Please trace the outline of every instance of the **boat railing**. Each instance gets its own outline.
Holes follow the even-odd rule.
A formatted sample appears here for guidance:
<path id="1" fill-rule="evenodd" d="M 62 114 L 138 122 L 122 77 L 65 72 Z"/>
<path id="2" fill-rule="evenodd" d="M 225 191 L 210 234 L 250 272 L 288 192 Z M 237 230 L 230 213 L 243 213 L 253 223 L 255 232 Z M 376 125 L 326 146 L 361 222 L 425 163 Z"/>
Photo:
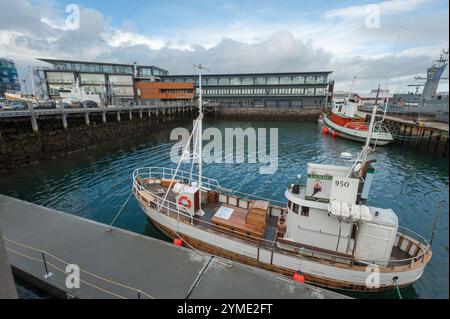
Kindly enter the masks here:
<path id="1" fill-rule="evenodd" d="M 163 167 L 145 167 L 136 169 L 133 173 L 133 181 L 138 177 L 142 179 L 148 178 L 165 179 L 173 179 L 180 180 L 185 183 L 192 184 L 192 182 L 198 182 L 199 176 L 196 174 L 190 172 L 178 170 L 175 175 L 176 170 L 171 168 Z M 218 191 L 225 194 L 230 195 L 238 194 L 248 199 L 255 200 L 265 200 L 277 205 L 286 205 L 286 202 L 267 198 L 251 194 L 248 194 L 237 190 L 226 188 L 221 186 L 217 180 L 202 175 L 202 188 L 206 188 Z"/>
<path id="2" fill-rule="evenodd" d="M 165 179 L 170 179 L 179 180 L 186 183 L 191 184 L 194 182 L 198 182 L 199 176 L 196 174 L 180 170 L 176 171 L 175 169 L 163 167 L 146 167 L 136 169 L 133 173 L 133 180 L 136 180 L 137 177 L 142 178 Z M 202 176 L 202 186 L 211 189 L 221 189 L 221 187 L 217 180 Z"/>
<path id="3" fill-rule="evenodd" d="M 344 125 L 346 126 L 343 127 L 357 130 L 369 130 L 369 125 L 365 123 L 359 122 L 350 122 Z M 374 123 L 374 130 L 372 131 L 379 133 L 390 133 L 390 131 L 385 127 L 381 121 Z"/>
<path id="4" fill-rule="evenodd" d="M 152 173 L 147 168 L 135 170 L 133 174 L 133 192 L 138 199 L 145 202 L 150 207 L 158 208 L 160 213 L 164 213 L 172 218 L 176 218 L 178 222 L 188 222 L 193 225 L 211 233 L 218 234 L 223 237 L 234 239 L 253 246 L 256 245 L 258 250 L 267 250 L 273 254 L 277 253 L 291 256 L 294 255 L 299 255 L 316 259 L 324 259 L 333 262 L 345 263 L 350 266 L 373 265 L 378 265 L 388 264 L 390 268 L 405 265 L 411 265 L 423 258 L 430 248 L 429 244 L 424 238 L 413 231 L 401 226 L 398 227 L 406 234 L 400 233 L 396 234 L 401 237 L 420 244 L 420 253 L 413 257 L 403 259 L 377 260 L 357 260 L 350 256 L 344 256 L 302 247 L 293 247 L 293 251 L 289 251 L 279 248 L 276 241 L 253 236 L 236 230 L 232 230 L 196 217 L 181 209 L 174 203 L 167 200 L 155 193 L 149 191 L 142 182 L 142 179 L 153 174 L 158 174 L 158 170 L 152 170 Z M 166 169 L 165 173 L 169 173 L 171 169 Z M 223 232 L 218 233 L 218 229 L 222 229 Z M 139 172 L 145 174 L 140 176 Z"/>

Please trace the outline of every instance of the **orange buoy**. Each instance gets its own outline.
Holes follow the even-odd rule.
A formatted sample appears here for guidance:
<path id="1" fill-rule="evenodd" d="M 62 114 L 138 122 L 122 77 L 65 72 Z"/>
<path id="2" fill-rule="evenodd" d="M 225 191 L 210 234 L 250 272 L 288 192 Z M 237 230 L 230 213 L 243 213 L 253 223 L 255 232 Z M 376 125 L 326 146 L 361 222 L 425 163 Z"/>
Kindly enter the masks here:
<path id="1" fill-rule="evenodd" d="M 183 243 L 182 239 L 176 238 L 176 240 L 175 238 L 173 242 L 174 244 L 174 245 L 178 246 L 182 246 L 183 244 Z"/>
<path id="2" fill-rule="evenodd" d="M 295 274 L 294 272 L 293 279 L 293 280 L 298 282 L 303 283 L 305 282 L 305 278 L 303 274 L 301 273 L 296 272 Z"/>
<path id="3" fill-rule="evenodd" d="M 327 134 L 329 130 L 328 127 L 323 127 L 322 132 L 323 134 Z"/>
<path id="4" fill-rule="evenodd" d="M 331 137 L 336 137 L 337 135 L 336 131 L 332 131 L 331 135 L 333 136 Z"/>

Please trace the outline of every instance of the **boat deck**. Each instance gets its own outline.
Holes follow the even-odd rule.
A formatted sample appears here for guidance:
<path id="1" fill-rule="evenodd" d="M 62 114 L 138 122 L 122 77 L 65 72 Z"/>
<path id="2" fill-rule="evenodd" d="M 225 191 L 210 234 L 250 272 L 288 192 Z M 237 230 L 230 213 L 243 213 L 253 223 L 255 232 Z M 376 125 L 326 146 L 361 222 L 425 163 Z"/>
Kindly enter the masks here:
<path id="1" fill-rule="evenodd" d="M 402 250 L 398 247 L 394 246 L 391 253 L 391 258 L 390 256 L 391 261 L 402 260 L 408 259 L 412 257 L 413 256 L 411 256 Z"/>
<path id="2" fill-rule="evenodd" d="M 197 210 L 193 225 L 198 225 L 209 229 L 213 228 L 215 224 L 213 218 L 220 207 L 228 207 L 233 208 L 235 212 L 233 214 L 239 215 L 240 222 L 242 223 L 242 218 L 244 221 L 248 210 L 242 208 L 229 205 L 219 202 L 209 202 L 206 204 L 202 204 L 201 211 L 202 209 L 202 214 Z M 267 221 L 262 238 L 261 244 L 267 247 L 274 247 L 274 243 L 270 243 L 275 241 L 277 234 L 278 217 L 269 215 Z M 164 198 L 168 188 L 159 184 L 145 182 L 144 185 L 146 189 L 152 193 Z M 171 190 L 167 195 L 165 204 L 166 208 L 162 207 L 161 212 L 166 213 L 168 212 L 167 206 L 177 211 L 176 200 L 176 196 Z"/>
<path id="3" fill-rule="evenodd" d="M 213 217 L 221 206 L 233 208 L 238 215 L 243 215 L 247 213 L 247 210 L 218 202 L 209 202 L 206 204 L 202 205 L 202 209 L 203 215 L 197 214 L 194 220 L 194 224 L 209 229 L 214 229 L 220 233 L 227 233 L 227 231 L 223 229 L 219 229 L 215 225 Z M 275 242 L 277 238 L 278 226 L 278 217 L 269 215 L 267 221 L 262 240 L 258 242 L 260 245 L 269 248 L 276 248 Z M 351 255 L 342 254 L 310 246 L 301 243 L 291 244 L 293 242 L 281 240 L 282 243 L 299 248 L 300 247 L 310 250 L 343 257 L 347 258 L 351 258 Z M 394 246 L 391 254 L 389 266 L 393 266 L 397 265 L 396 261 L 409 259 L 411 256 L 399 248 Z M 145 188 L 151 192 L 161 197 L 164 197 L 168 187 L 164 187 L 159 184 L 149 183 L 145 183 Z M 170 191 L 167 196 L 167 205 L 175 210 L 177 209 L 175 202 L 176 202 L 176 197 L 174 193 Z M 160 211 L 167 213 L 167 209 L 164 208 Z M 238 218 L 242 224 L 242 216 L 238 216 Z M 241 237 L 238 234 L 237 237 Z"/>

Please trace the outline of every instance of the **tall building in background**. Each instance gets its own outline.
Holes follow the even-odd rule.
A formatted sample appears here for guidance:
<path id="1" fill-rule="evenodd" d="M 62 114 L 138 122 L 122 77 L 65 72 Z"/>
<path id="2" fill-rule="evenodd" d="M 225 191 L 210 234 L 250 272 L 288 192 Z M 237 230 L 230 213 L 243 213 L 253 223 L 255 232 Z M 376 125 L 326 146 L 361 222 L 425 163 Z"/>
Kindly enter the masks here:
<path id="1" fill-rule="evenodd" d="M 0 96 L 3 96 L 4 92 L 12 91 L 16 92 L 20 91 L 20 83 L 18 78 L 18 74 L 16 66 L 13 60 L 4 58 L 0 58 Z"/>
<path id="2" fill-rule="evenodd" d="M 139 80 L 156 81 L 160 75 L 167 75 L 169 71 L 153 66 L 143 66 L 135 64 L 122 64 L 64 60 L 44 59 L 37 59 L 51 65 L 51 67 L 45 67 L 40 69 L 44 74 L 48 97 L 53 100 L 58 100 L 60 96 L 60 92 L 66 90 L 70 90 L 73 84 L 77 82 L 86 92 L 92 93 L 100 95 L 105 104 L 125 104 L 129 102 L 135 102 L 137 98 L 135 90 L 135 81 Z"/>

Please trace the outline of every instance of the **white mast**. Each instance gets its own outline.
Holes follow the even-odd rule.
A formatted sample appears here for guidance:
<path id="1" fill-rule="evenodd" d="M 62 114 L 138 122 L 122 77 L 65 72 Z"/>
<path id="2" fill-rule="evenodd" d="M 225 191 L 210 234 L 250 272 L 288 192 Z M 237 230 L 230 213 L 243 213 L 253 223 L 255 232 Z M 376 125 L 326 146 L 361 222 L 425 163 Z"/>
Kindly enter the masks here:
<path id="1" fill-rule="evenodd" d="M 370 151 L 372 151 L 371 147 L 370 146 L 370 140 L 371 140 L 374 127 L 375 120 L 377 108 L 375 104 L 372 110 L 372 112 L 370 124 L 367 137 L 366 142 L 361 152 L 356 159 L 347 174 L 347 177 L 350 177 L 353 172 L 356 165 L 360 162 L 363 168 L 367 161 L 368 155 Z"/>
<path id="2" fill-rule="evenodd" d="M 203 116 L 202 97 L 202 70 L 204 69 L 209 70 L 200 64 L 197 65 L 194 65 L 194 67 L 199 69 L 199 103 L 198 101 L 199 113 L 197 127 L 197 134 L 198 168 L 198 172 L 199 202 L 199 208 L 201 212 L 202 192 L 202 132 L 203 134 L 202 125 Z"/>
<path id="3" fill-rule="evenodd" d="M 367 138 L 366 143 L 364 147 L 363 154 L 363 159 L 362 161 L 363 165 L 366 163 L 369 151 L 371 150 L 370 145 L 370 140 L 371 140 L 374 127 L 375 120 L 377 109 L 376 105 L 374 106 L 373 106 L 370 124 Z"/>
<path id="4" fill-rule="evenodd" d="M 348 105 L 350 97 L 351 97 L 352 91 L 357 78 L 357 76 L 354 76 L 352 81 L 349 93 L 347 98 L 346 105 Z"/>

